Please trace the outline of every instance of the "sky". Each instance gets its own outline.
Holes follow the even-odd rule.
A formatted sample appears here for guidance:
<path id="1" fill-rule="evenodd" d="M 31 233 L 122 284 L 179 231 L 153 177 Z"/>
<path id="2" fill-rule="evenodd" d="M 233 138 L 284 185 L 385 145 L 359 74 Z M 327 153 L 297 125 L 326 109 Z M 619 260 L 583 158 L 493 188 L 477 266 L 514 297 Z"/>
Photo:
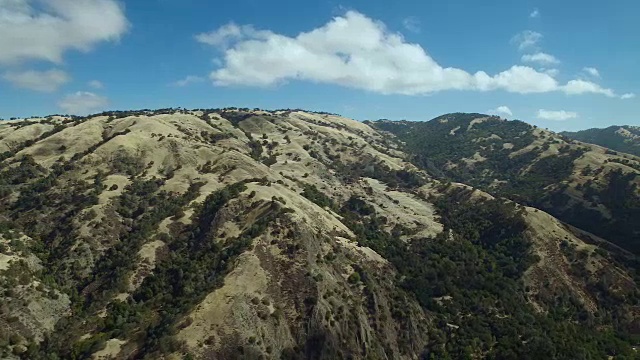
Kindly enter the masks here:
<path id="1" fill-rule="evenodd" d="M 489 113 L 559 131 L 618 125 L 640 125 L 640 5 L 637 0 L 596 1 L 592 0 L 497 0 L 490 3 L 473 0 L 426 1 L 250 0 L 221 1 L 185 0 L 0 0 L 0 118 L 70 114 L 83 115 L 108 110 L 154 109 L 171 107 L 196 108 L 244 107 L 270 109 L 295 108 L 336 113 L 359 120 L 428 120 L 448 112 L 470 112 Z"/>

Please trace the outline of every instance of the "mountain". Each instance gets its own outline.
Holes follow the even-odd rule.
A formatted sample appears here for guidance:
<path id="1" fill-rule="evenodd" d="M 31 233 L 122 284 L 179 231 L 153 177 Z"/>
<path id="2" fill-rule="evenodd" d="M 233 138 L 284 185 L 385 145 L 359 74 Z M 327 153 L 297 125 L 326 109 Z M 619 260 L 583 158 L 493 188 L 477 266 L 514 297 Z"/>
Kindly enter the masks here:
<path id="1" fill-rule="evenodd" d="M 447 115 L 425 124 L 398 122 L 362 123 L 331 114 L 290 110 L 268 111 L 231 108 L 202 110 L 170 109 L 104 113 L 87 117 L 53 117 L 2 122 L 0 131 L 0 357 L 11 359 L 182 359 L 314 359 L 519 358 L 571 359 L 634 358 L 640 324 L 636 248 L 603 231 L 597 233 L 563 217 L 574 206 L 610 216 L 600 223 L 622 226 L 623 216 L 632 216 L 636 158 L 606 155 L 600 147 L 564 141 L 557 135 L 514 122 L 470 114 Z M 514 166 L 537 176 L 529 184 Z M 584 182 L 570 182 L 578 168 Z M 618 194 L 604 190 L 625 183 Z M 580 199 L 578 187 L 591 198 Z M 619 232 L 635 231 L 632 223 Z"/>
<path id="2" fill-rule="evenodd" d="M 596 128 L 574 132 L 562 132 L 560 134 L 571 139 L 599 145 L 614 150 L 640 156 L 640 127 L 636 126 L 612 126 L 604 129 Z"/>
<path id="3" fill-rule="evenodd" d="M 545 210 L 562 221 L 603 238 L 637 255 L 640 251 L 640 195 L 640 158 L 586 143 L 579 142 L 519 121 L 507 121 L 497 117 L 479 114 L 447 114 L 427 122 L 396 122 L 380 121 L 373 124 L 378 128 L 392 133 L 399 139 L 416 164 L 441 178 L 468 184 L 492 194 L 502 196 L 522 204 Z"/>

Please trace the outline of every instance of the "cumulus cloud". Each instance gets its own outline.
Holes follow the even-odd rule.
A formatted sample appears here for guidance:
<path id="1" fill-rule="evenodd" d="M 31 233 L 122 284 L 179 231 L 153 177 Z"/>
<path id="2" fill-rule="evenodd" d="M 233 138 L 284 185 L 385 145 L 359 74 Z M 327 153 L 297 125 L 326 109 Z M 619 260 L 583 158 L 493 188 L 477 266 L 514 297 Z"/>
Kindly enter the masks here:
<path id="1" fill-rule="evenodd" d="M 538 18 L 540 15 L 540 13 L 538 9 L 537 8 L 535 9 L 530 13 L 529 17 L 532 18 Z"/>
<path id="2" fill-rule="evenodd" d="M 540 93 L 553 91 L 558 88 L 558 82 L 552 77 L 545 73 L 539 72 L 532 68 L 524 66 L 512 66 L 511 68 L 492 77 L 490 77 L 483 72 L 476 73 L 474 76 L 478 81 L 478 90 L 489 90 L 502 89 L 511 92 L 524 94 L 529 93 Z"/>
<path id="3" fill-rule="evenodd" d="M 617 97 L 612 89 L 604 88 L 597 84 L 589 81 L 581 80 L 570 80 L 566 85 L 562 87 L 562 91 L 570 95 L 578 95 L 586 93 L 591 93 L 600 94 L 604 95 L 608 97 Z"/>
<path id="4" fill-rule="evenodd" d="M 512 38 L 511 42 L 517 45 L 520 50 L 524 50 L 534 48 L 536 48 L 538 43 L 542 40 L 543 36 L 542 34 L 534 31 L 526 30 L 516 35 Z"/>
<path id="5" fill-rule="evenodd" d="M 626 93 L 621 96 L 621 99 L 631 99 L 636 97 L 637 96 L 633 93 Z"/>
<path id="6" fill-rule="evenodd" d="M 66 114 L 85 115 L 104 109 L 109 103 L 107 98 L 90 92 L 82 91 L 67 95 L 57 104 Z"/>
<path id="7" fill-rule="evenodd" d="M 184 78 L 173 83 L 173 85 L 180 87 L 183 87 L 194 83 L 203 82 L 205 79 L 199 76 L 197 76 L 189 75 Z"/>
<path id="8" fill-rule="evenodd" d="M 88 83 L 88 84 L 91 88 L 98 89 L 102 89 L 104 87 L 103 83 L 97 80 L 93 80 Z"/>
<path id="9" fill-rule="evenodd" d="M 576 118 L 579 116 L 576 112 L 561 110 L 556 111 L 540 109 L 537 114 L 537 117 L 544 120 L 563 121 Z"/>
<path id="10" fill-rule="evenodd" d="M 68 82 L 70 78 L 65 71 L 55 69 L 44 71 L 36 71 L 32 70 L 26 71 L 10 71 L 3 74 L 2 78 L 17 87 L 43 92 L 52 92 L 56 90 L 61 86 Z"/>
<path id="11" fill-rule="evenodd" d="M 590 75 L 596 77 L 600 78 L 600 74 L 599 72 L 596 68 L 592 67 L 584 67 L 583 70 L 584 71 Z"/>
<path id="12" fill-rule="evenodd" d="M 249 34 L 254 32 L 252 26 L 239 26 L 234 23 L 229 23 L 213 31 L 196 35 L 196 40 L 201 43 L 216 46 L 224 47 L 228 45 L 228 43 L 234 40 L 239 40 L 245 37 L 245 34 Z"/>
<path id="13" fill-rule="evenodd" d="M 240 85 L 268 87 L 295 80 L 332 84 L 384 94 L 399 94 L 412 95 L 427 94 L 447 90 L 470 90 L 481 91 L 502 90 L 520 94 L 562 91 L 569 93 L 589 92 L 585 86 L 579 92 L 576 85 L 561 85 L 551 74 L 539 71 L 527 66 L 515 65 L 495 75 L 490 75 L 483 71 L 472 73 L 457 68 L 440 66 L 420 45 L 406 42 L 402 35 L 389 31 L 382 22 L 375 21 L 357 12 L 350 11 L 344 15 L 335 18 L 323 26 L 291 37 L 264 30 L 259 31 L 250 26 L 226 25 L 214 31 L 195 36 L 199 42 L 217 47 L 222 51 L 222 61 L 220 66 L 209 75 L 215 85 L 222 86 Z M 592 92 L 601 93 L 601 87 L 591 87 Z"/>
<path id="14" fill-rule="evenodd" d="M 526 54 L 521 57 L 521 60 L 524 62 L 537 63 L 543 65 L 552 65 L 561 63 L 557 58 L 552 55 L 542 52 L 538 52 L 533 54 Z"/>
<path id="15" fill-rule="evenodd" d="M 421 30 L 420 26 L 420 22 L 416 17 L 410 16 L 412 17 L 408 17 L 403 20 L 403 27 L 407 30 L 414 33 L 419 33 Z"/>
<path id="16" fill-rule="evenodd" d="M 127 31 L 129 24 L 118 1 L 112 0 L 50 0 L 46 1 L 26 0 L 0 0 L 0 64 L 12 64 L 27 60 L 42 60 L 61 64 L 64 51 L 73 49 L 81 51 L 89 51 L 97 42 L 118 40 L 122 34 Z"/>
<path id="17" fill-rule="evenodd" d="M 501 114 L 512 116 L 513 114 L 510 108 L 504 105 L 497 107 L 496 109 L 490 110 L 490 113 Z"/>

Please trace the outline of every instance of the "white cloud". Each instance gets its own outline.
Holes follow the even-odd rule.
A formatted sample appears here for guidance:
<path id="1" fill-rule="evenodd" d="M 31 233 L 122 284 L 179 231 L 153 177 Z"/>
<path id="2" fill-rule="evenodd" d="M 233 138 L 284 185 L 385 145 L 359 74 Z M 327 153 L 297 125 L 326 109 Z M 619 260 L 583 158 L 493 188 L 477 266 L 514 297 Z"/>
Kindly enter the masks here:
<path id="1" fill-rule="evenodd" d="M 520 94 L 559 91 L 568 93 L 603 92 L 599 86 L 578 89 L 575 84 L 560 85 L 552 74 L 541 72 L 527 66 L 515 65 L 493 76 L 481 71 L 472 74 L 462 69 L 441 66 L 420 45 L 406 42 L 401 34 L 390 32 L 382 23 L 350 10 L 343 16 L 337 17 L 323 26 L 291 37 L 267 31 L 258 31 L 250 26 L 226 25 L 213 32 L 197 35 L 196 40 L 217 47 L 222 51 L 222 64 L 209 75 L 216 86 L 238 85 L 268 87 L 296 80 L 339 85 L 384 94 L 420 95 L 447 90 L 469 90 L 482 91 L 501 90 Z"/>
<path id="2" fill-rule="evenodd" d="M 608 97 L 617 97 L 612 89 L 603 88 L 599 85 L 595 83 L 589 81 L 581 80 L 570 80 L 566 85 L 562 87 L 562 91 L 570 95 L 578 95 L 586 93 L 591 93 L 600 94 L 604 95 Z"/>
<path id="3" fill-rule="evenodd" d="M 503 114 L 510 116 L 514 115 L 513 114 L 510 108 L 506 106 L 503 105 L 496 108 L 497 109 L 490 110 L 490 113 Z"/>
<path id="4" fill-rule="evenodd" d="M 599 72 L 596 68 L 592 67 L 584 67 L 583 70 L 584 71 L 592 76 L 600 78 L 600 74 Z"/>
<path id="5" fill-rule="evenodd" d="M 189 85 L 193 83 L 196 83 L 204 81 L 205 79 L 199 76 L 197 76 L 189 75 L 184 78 L 173 83 L 173 85 L 180 87 L 183 87 Z"/>
<path id="6" fill-rule="evenodd" d="M 512 38 L 511 42 L 518 45 L 520 50 L 524 50 L 532 48 L 536 48 L 538 43 L 543 39 L 543 35 L 537 32 L 529 30 L 526 30 L 516 35 Z"/>
<path id="7" fill-rule="evenodd" d="M 576 118 L 579 116 L 576 112 L 561 110 L 556 111 L 540 109 L 537 114 L 537 117 L 544 120 L 563 121 Z"/>
<path id="8" fill-rule="evenodd" d="M 548 68 L 543 68 L 539 70 L 549 75 L 550 76 L 555 78 L 559 73 L 560 72 L 559 70 L 555 68 L 551 68 L 547 69 Z"/>
<path id="9" fill-rule="evenodd" d="M 228 43 L 234 40 L 239 40 L 245 37 L 246 33 L 252 33 L 252 27 L 248 26 L 239 26 L 234 23 L 230 23 L 225 25 L 214 31 L 199 34 L 195 37 L 197 41 L 206 44 L 214 46 L 220 46 L 224 47 L 228 45 Z"/>
<path id="10" fill-rule="evenodd" d="M 14 86 L 41 92 L 52 92 L 56 90 L 61 86 L 68 82 L 71 78 L 64 71 L 56 69 L 52 69 L 47 71 L 37 71 L 31 70 L 18 72 L 12 71 L 4 73 L 2 77 L 5 80 L 11 82 Z"/>
<path id="11" fill-rule="evenodd" d="M 65 51 L 72 49 L 83 51 L 89 51 L 97 42 L 118 40 L 121 35 L 127 31 L 129 24 L 118 1 L 112 0 L 49 0 L 45 1 L 29 0 L 0 0 L 0 64 L 11 64 L 27 60 L 42 60 L 58 63 L 62 63 L 62 56 Z"/>
<path id="12" fill-rule="evenodd" d="M 85 115 L 104 109 L 108 104 L 108 100 L 106 97 L 100 96 L 90 92 L 79 91 L 68 95 L 59 102 L 58 105 L 65 113 L 77 115 Z"/>
<path id="13" fill-rule="evenodd" d="M 561 62 L 552 55 L 542 52 L 538 52 L 533 54 L 526 54 L 521 57 L 522 62 L 527 62 L 536 63 L 544 65 L 551 65 L 558 64 Z"/>
<path id="14" fill-rule="evenodd" d="M 631 99 L 636 97 L 637 96 L 633 93 L 626 93 L 622 95 L 621 94 L 621 99 Z"/>
<path id="15" fill-rule="evenodd" d="M 532 68 L 524 66 L 513 66 L 508 70 L 504 71 L 492 77 L 488 77 L 483 71 L 480 77 L 477 72 L 474 76 L 477 79 L 481 79 L 486 76 L 485 80 L 488 85 L 486 88 L 482 86 L 483 81 L 479 81 L 478 90 L 489 90 L 502 89 L 511 92 L 524 94 L 529 93 L 540 93 L 553 91 L 558 88 L 558 84 L 556 80 L 547 74 L 539 72 Z"/>
<path id="16" fill-rule="evenodd" d="M 412 16 L 408 17 L 403 20 L 403 27 L 407 30 L 414 33 L 418 33 L 421 31 L 420 22 L 416 17 Z"/>
<path id="17" fill-rule="evenodd" d="M 535 9 L 530 13 L 529 17 L 532 18 L 538 18 L 540 15 L 540 13 L 538 9 L 537 8 Z"/>
<path id="18" fill-rule="evenodd" d="M 93 80 L 88 83 L 89 86 L 95 89 L 102 89 L 104 87 L 103 83 L 97 80 Z"/>

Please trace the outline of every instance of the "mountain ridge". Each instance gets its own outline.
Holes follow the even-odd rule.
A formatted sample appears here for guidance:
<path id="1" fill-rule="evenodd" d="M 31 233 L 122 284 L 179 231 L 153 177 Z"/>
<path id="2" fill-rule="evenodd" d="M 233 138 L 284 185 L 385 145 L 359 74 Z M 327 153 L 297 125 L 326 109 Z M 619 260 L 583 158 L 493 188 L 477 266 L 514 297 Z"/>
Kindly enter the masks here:
<path id="1" fill-rule="evenodd" d="M 438 176 L 473 185 L 491 193 L 496 193 L 521 203 L 551 211 L 554 215 L 567 222 L 600 235 L 607 233 L 611 240 L 620 244 L 627 242 L 628 248 L 635 248 L 640 234 L 640 229 L 628 225 L 640 210 L 638 188 L 640 184 L 637 173 L 640 168 L 640 158 L 632 155 L 618 154 L 599 146 L 567 139 L 561 135 L 518 121 L 506 121 L 497 117 L 478 114 L 448 114 L 423 123 L 395 122 L 377 122 L 374 126 L 391 132 L 404 142 L 409 152 L 414 153 L 414 161 Z M 623 196 L 629 199 L 627 206 L 621 208 L 618 200 L 605 204 L 613 197 Z M 614 224 L 616 216 L 624 217 L 624 221 Z M 611 219 L 611 211 L 619 213 Z"/>
<path id="2" fill-rule="evenodd" d="M 562 135 L 572 139 L 595 144 L 608 148 L 614 151 L 618 151 L 628 153 L 636 156 L 640 156 L 640 127 L 636 126 L 624 125 L 621 126 L 615 125 L 605 128 L 595 128 L 572 132 L 561 132 Z"/>
<path id="3" fill-rule="evenodd" d="M 295 110 L 269 111 L 229 109 L 109 112 L 83 118 L 54 118 L 0 125 L 0 144 L 4 149 L 0 170 L 2 244 L 0 273 L 4 304 L 0 321 L 10 333 L 0 333 L 0 345 L 5 357 L 38 359 L 53 354 L 61 358 L 337 358 L 522 357 L 528 354 L 545 354 L 550 358 L 599 357 L 632 353 L 638 321 L 637 304 L 639 297 L 632 255 L 601 244 L 542 211 L 464 184 L 441 180 L 392 136 L 366 124 L 328 113 L 311 113 Z M 469 116 L 467 125 L 453 132 L 457 135 L 492 122 Z M 61 310 L 49 313 L 40 310 L 50 303 Z M 515 151 L 529 146 L 513 140 Z M 473 154 L 460 164 L 476 164 Z"/>

